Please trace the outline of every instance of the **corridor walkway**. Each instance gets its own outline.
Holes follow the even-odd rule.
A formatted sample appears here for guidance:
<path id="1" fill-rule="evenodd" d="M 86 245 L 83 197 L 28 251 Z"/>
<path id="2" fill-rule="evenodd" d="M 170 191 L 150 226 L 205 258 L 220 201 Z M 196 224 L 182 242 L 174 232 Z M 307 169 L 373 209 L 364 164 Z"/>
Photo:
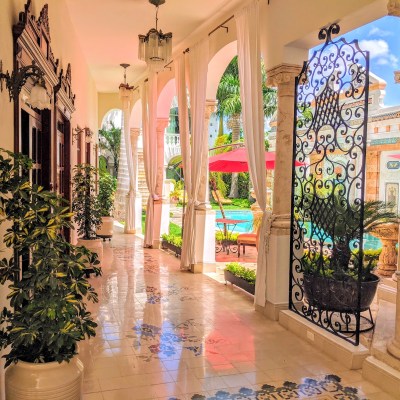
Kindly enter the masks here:
<path id="1" fill-rule="evenodd" d="M 85 366 L 84 400 L 195 399 L 309 399 L 392 399 L 370 383 L 363 381 L 360 372 L 350 371 L 323 355 L 276 323 L 267 320 L 253 309 L 252 298 L 235 288 L 218 283 L 206 276 L 180 272 L 177 259 L 163 251 L 143 249 L 141 239 L 131 235 L 116 235 L 110 244 L 105 244 L 105 259 L 103 263 L 103 276 L 91 279 L 99 294 L 100 302 L 91 309 L 99 324 L 96 338 L 79 344 L 79 355 Z M 359 389 L 358 394 L 347 386 Z M 294 382 L 282 387 L 285 381 Z"/>

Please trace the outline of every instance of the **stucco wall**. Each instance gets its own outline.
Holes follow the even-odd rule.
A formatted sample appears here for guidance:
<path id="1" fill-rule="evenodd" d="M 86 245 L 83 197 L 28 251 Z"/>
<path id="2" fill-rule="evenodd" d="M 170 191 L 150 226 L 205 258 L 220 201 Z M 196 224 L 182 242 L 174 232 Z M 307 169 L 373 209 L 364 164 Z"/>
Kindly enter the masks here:
<path id="1" fill-rule="evenodd" d="M 86 63 L 84 55 L 79 47 L 79 43 L 72 28 L 71 22 L 63 0 L 33 0 L 33 13 L 37 17 L 44 4 L 49 4 L 50 31 L 52 40 L 51 45 L 55 57 L 59 58 L 61 67 L 65 70 L 69 62 L 72 66 L 72 88 L 76 96 L 76 110 L 72 118 L 72 128 L 78 126 L 91 128 L 95 133 L 98 129 L 97 106 L 97 90 Z M 12 70 L 13 64 L 13 52 L 12 27 L 18 20 L 18 13 L 23 11 L 26 0 L 0 0 L 0 58 L 3 62 L 3 70 Z M 0 146 L 13 151 L 13 107 L 8 98 L 8 93 L 4 88 L 0 96 Z M 0 303 L 1 309 L 5 304 L 5 296 L 6 288 L 0 285 Z M 72 166 L 76 161 L 76 150 L 73 146 L 72 153 Z M 0 377 L 2 389 L 4 384 L 3 368 L 1 368 Z M 6 227 L 0 226 L 0 239 Z M 0 398 L 4 398 L 4 393 L 0 390 Z M 7 254 L 2 253 L 2 258 Z M 0 246 L 2 250 L 4 246 Z"/>

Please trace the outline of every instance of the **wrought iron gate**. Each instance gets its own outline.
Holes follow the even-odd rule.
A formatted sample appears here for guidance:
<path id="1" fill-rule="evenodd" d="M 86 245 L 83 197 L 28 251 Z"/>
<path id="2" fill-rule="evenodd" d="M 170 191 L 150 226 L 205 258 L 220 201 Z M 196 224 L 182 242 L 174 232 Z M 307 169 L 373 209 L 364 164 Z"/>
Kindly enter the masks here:
<path id="1" fill-rule="evenodd" d="M 338 24 L 320 30 L 319 39 L 326 41 L 304 64 L 301 74 L 296 78 L 295 119 L 293 154 L 292 209 L 290 287 L 290 309 L 312 322 L 358 346 L 360 331 L 369 329 L 374 326 L 367 299 L 370 284 L 366 279 L 363 250 L 364 191 L 369 82 L 369 53 L 361 50 L 357 41 L 348 42 L 344 39 L 333 40 L 331 36 L 340 32 Z M 295 161 L 302 163 L 301 167 L 295 167 Z"/>

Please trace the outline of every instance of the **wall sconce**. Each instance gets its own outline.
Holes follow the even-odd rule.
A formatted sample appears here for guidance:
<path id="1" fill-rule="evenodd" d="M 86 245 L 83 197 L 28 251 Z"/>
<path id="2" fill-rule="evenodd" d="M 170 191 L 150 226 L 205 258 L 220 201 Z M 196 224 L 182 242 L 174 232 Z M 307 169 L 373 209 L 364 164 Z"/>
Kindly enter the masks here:
<path id="1" fill-rule="evenodd" d="M 75 133 L 72 133 L 72 144 L 73 144 L 78 140 L 79 140 L 81 134 L 84 133 L 85 137 L 85 141 L 86 143 L 90 143 L 93 136 L 93 131 L 89 130 L 91 129 L 87 127 L 83 128 L 80 128 L 78 125 L 78 127 L 74 129 Z"/>
<path id="2" fill-rule="evenodd" d="M 22 88 L 26 83 L 29 78 L 36 78 L 36 81 L 31 91 L 30 99 L 27 99 L 28 103 L 34 108 L 41 110 L 46 109 L 51 109 L 50 97 L 48 96 L 45 85 L 44 74 L 42 70 L 33 63 L 31 65 L 19 68 L 16 72 L 15 69 L 10 76 L 7 70 L 4 74 L 2 71 L 2 61 L 0 61 L 0 91 L 3 91 L 3 80 L 5 81 L 5 85 L 9 92 L 9 97 L 10 101 L 17 100 Z"/>

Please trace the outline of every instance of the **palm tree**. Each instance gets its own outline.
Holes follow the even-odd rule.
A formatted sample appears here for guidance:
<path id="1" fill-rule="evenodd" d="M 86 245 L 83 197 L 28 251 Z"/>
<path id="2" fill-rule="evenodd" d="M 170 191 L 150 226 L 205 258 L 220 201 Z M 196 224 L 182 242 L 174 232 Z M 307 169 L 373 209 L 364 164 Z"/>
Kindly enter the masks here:
<path id="1" fill-rule="evenodd" d="M 218 101 L 217 110 L 217 114 L 220 119 L 220 124 L 224 117 L 228 117 L 228 126 L 232 131 L 232 143 L 236 143 L 240 141 L 241 120 L 242 106 L 240 96 L 240 84 L 239 75 L 238 58 L 236 55 L 226 69 L 219 84 L 216 97 Z M 263 107 L 265 117 L 270 118 L 275 113 L 277 105 L 276 96 L 276 90 L 270 88 L 265 85 L 265 68 L 262 63 L 263 87 L 262 85 L 263 97 Z M 232 174 L 232 181 L 229 197 L 234 198 L 238 197 L 238 174 Z M 219 134 L 223 134 L 221 133 L 221 128 Z"/>
<path id="2" fill-rule="evenodd" d="M 121 139 L 121 135 L 122 133 L 121 128 L 116 128 L 113 122 L 111 120 L 109 129 L 104 128 L 99 131 L 99 145 L 100 149 L 105 150 L 109 152 L 113 158 L 114 164 L 114 176 L 117 177 L 118 175 L 119 162 Z"/>

